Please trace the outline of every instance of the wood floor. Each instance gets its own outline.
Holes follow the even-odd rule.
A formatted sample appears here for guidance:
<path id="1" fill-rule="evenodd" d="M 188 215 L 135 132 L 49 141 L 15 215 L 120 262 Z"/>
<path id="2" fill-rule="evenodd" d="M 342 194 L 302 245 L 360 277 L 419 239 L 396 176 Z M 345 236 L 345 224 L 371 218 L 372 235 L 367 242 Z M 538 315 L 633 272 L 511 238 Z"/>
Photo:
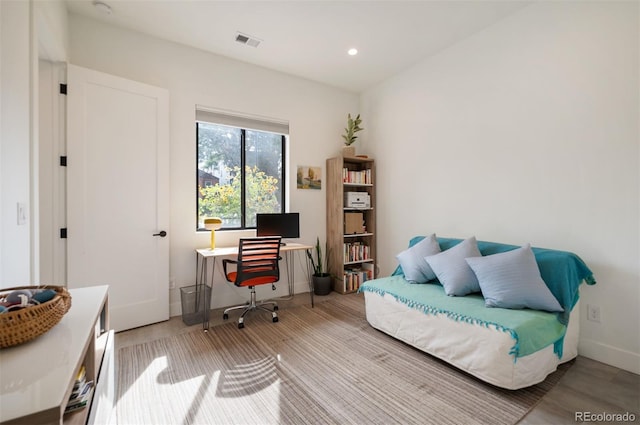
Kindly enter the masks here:
<path id="1" fill-rule="evenodd" d="M 577 412 L 589 412 L 593 415 L 602 414 L 620 414 L 629 413 L 635 416 L 633 423 L 640 423 L 640 376 L 584 357 L 578 356 L 560 381 L 520 423 L 526 425 L 559 424 L 574 424 L 584 422 L 576 417 Z M 179 317 L 174 317 L 167 321 L 115 334 L 115 351 L 122 347 L 141 343 L 200 328 L 202 324 L 186 326 Z M 311 302 L 308 294 L 299 294 L 287 300 L 277 300 L 280 310 Z M 222 323 L 222 310 L 211 310 L 211 326 Z M 316 303 L 335 297 L 344 296 L 362 296 L 354 294 L 342 296 L 332 291 L 331 295 L 314 297 Z M 246 326 L 251 326 L 251 314 L 245 320 Z M 237 316 L 237 312 L 233 312 L 229 320 L 234 320 Z M 621 423 L 613 421 L 595 422 L 598 423 Z M 117 367 L 127 367 L 118 364 Z"/>

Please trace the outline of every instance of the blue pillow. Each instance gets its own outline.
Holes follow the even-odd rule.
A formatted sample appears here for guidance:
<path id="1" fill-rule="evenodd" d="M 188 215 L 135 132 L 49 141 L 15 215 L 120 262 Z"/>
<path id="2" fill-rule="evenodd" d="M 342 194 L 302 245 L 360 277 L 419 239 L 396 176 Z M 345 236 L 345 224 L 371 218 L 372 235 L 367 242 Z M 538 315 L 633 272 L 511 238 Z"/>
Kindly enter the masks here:
<path id="1" fill-rule="evenodd" d="M 465 260 L 465 258 L 481 256 L 475 237 L 471 237 L 448 249 L 438 254 L 426 257 L 425 260 L 431 267 L 443 287 L 446 294 L 450 296 L 462 296 L 476 292 L 480 292 L 480 287 L 477 278 Z"/>
<path id="2" fill-rule="evenodd" d="M 527 308 L 552 312 L 560 312 L 564 311 L 541 277 L 540 272 L 531 247 L 528 244 L 514 250 L 478 258 L 467 258 L 466 261 L 477 277 L 485 302 L 486 307 L 497 307 L 511 309 L 520 309 Z"/>
<path id="3" fill-rule="evenodd" d="M 435 234 L 431 234 L 416 244 L 395 256 L 399 262 L 406 280 L 412 283 L 424 283 L 437 278 L 429 265 L 425 260 L 425 256 L 439 253 L 441 250 L 437 240 Z"/>

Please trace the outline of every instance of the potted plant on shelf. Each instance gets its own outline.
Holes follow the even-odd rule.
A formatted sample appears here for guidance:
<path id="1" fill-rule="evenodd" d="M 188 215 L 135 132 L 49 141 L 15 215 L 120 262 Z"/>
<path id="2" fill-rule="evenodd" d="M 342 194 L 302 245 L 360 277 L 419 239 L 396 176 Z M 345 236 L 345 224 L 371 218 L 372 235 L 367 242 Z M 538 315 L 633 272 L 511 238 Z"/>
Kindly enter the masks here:
<path id="1" fill-rule="evenodd" d="M 364 129 L 360 125 L 362 121 L 359 114 L 353 119 L 349 113 L 348 116 L 347 127 L 345 128 L 345 132 L 342 136 L 345 142 L 345 146 L 343 148 L 343 157 L 355 157 L 355 147 L 351 145 L 356 141 L 357 138 L 356 133 Z"/>
<path id="2" fill-rule="evenodd" d="M 318 236 L 315 246 L 315 252 L 316 256 L 315 261 L 311 252 L 307 249 L 307 255 L 311 263 L 313 269 L 313 273 L 312 277 L 314 292 L 315 295 L 328 295 L 331 291 L 331 278 L 330 274 L 326 272 L 327 268 L 327 259 L 323 260 L 323 254 Z"/>

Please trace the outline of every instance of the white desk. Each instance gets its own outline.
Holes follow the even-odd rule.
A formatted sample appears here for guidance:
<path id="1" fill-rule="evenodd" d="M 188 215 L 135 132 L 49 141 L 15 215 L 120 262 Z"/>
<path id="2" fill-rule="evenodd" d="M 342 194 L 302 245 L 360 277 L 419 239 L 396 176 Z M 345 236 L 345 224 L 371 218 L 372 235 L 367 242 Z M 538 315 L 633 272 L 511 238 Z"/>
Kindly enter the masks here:
<path id="1" fill-rule="evenodd" d="M 238 246 L 232 247 L 216 247 L 213 251 L 209 248 L 197 249 L 196 252 L 197 259 L 196 266 L 197 270 L 196 285 L 205 285 L 208 274 L 208 266 L 211 262 L 211 295 L 214 291 L 214 282 L 216 259 L 219 257 L 237 257 L 238 253 Z M 300 253 L 304 251 L 305 260 L 307 265 L 307 272 L 312 308 L 314 305 L 313 297 L 314 293 L 313 282 L 311 278 L 312 270 L 307 254 L 313 247 L 309 245 L 288 242 L 280 247 L 280 251 L 284 256 L 285 264 L 287 271 L 287 276 L 289 291 L 289 295 L 293 295 L 294 291 L 294 274 L 295 264 L 294 259 L 290 259 L 296 252 Z M 203 329 L 207 330 L 209 327 L 209 314 L 205 313 L 203 316 Z M 205 307 L 210 308 L 210 300 L 205 300 Z M 206 294 L 203 287 L 199 293 Z"/>

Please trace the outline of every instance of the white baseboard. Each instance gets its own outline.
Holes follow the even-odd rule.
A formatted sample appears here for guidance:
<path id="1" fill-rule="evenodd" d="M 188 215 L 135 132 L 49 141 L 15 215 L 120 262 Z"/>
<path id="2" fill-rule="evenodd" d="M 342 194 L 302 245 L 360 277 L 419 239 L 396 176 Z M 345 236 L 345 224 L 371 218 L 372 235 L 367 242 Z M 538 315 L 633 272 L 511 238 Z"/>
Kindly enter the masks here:
<path id="1" fill-rule="evenodd" d="M 578 354 L 585 357 L 640 375 L 640 354 L 614 347 L 597 341 L 586 339 L 580 339 L 578 346 Z"/>
<path id="2" fill-rule="evenodd" d="M 179 316 L 181 315 L 181 302 L 180 301 L 176 302 L 170 303 L 170 317 Z"/>

